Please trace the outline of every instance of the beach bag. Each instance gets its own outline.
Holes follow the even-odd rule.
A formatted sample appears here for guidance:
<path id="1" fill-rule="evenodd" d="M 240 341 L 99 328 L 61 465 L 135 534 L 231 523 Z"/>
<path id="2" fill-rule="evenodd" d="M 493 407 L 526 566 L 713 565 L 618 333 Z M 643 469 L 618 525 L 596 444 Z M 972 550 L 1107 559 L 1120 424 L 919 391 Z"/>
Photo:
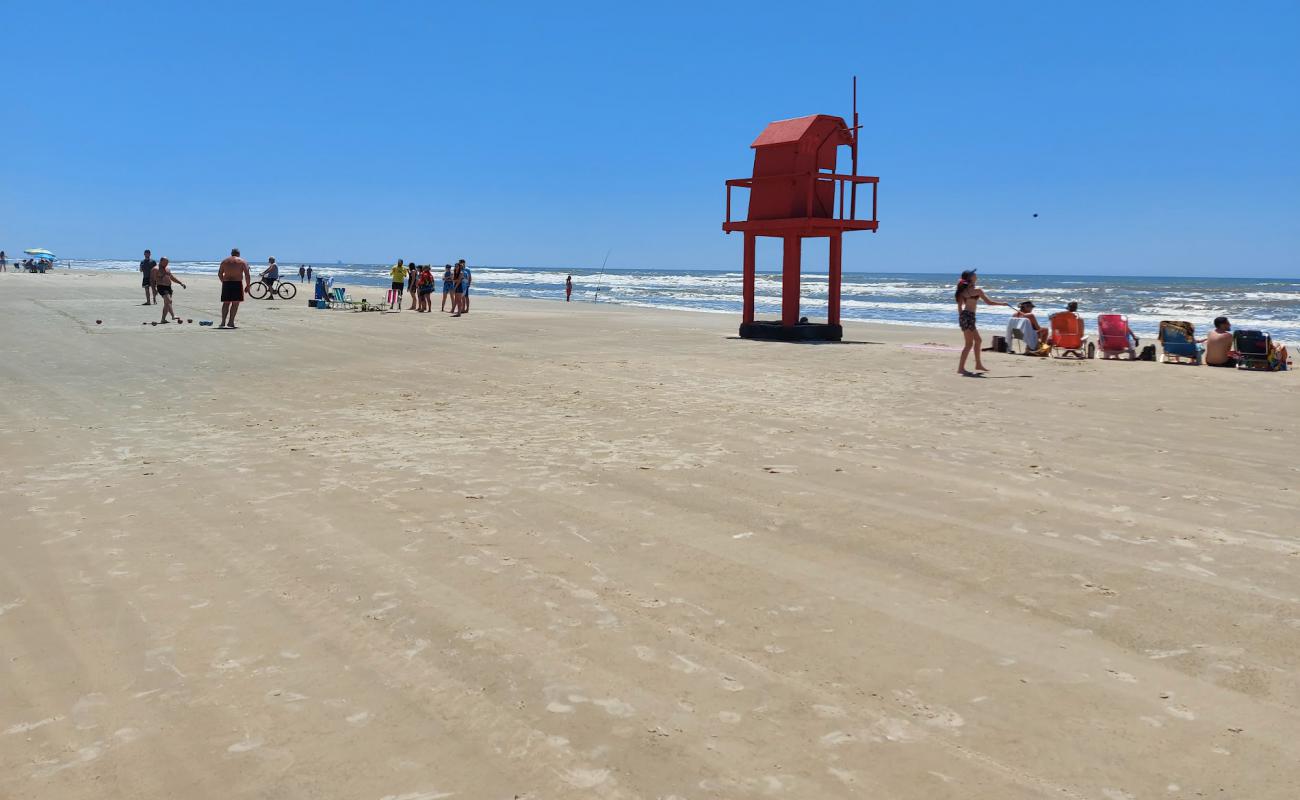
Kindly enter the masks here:
<path id="1" fill-rule="evenodd" d="M 1149 361 L 1154 362 L 1156 359 L 1156 345 L 1146 345 L 1141 351 L 1137 358 L 1140 361 Z"/>

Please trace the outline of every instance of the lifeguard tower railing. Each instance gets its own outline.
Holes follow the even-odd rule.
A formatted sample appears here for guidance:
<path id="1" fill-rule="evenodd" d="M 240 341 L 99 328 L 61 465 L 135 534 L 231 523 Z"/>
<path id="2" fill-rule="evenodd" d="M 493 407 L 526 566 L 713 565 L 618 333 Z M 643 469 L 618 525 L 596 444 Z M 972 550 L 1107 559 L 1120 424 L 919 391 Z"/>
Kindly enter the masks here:
<path id="1" fill-rule="evenodd" d="M 874 176 L 861 176 L 821 172 L 812 174 L 813 180 L 808 180 L 809 173 L 731 179 L 726 181 L 726 220 L 722 228 L 727 233 L 750 229 L 770 231 L 778 229 L 802 229 L 812 231 L 824 231 L 823 236 L 835 230 L 878 230 L 877 193 L 879 178 Z M 732 188 L 752 189 L 757 182 L 807 182 L 806 209 L 814 209 L 814 198 L 820 194 L 817 190 L 819 186 L 838 184 L 838 192 L 832 187 L 831 196 L 839 199 L 828 216 L 795 217 L 786 219 L 732 220 Z M 858 185 L 871 184 L 871 219 L 856 219 Z M 849 201 L 846 205 L 846 187 Z"/>

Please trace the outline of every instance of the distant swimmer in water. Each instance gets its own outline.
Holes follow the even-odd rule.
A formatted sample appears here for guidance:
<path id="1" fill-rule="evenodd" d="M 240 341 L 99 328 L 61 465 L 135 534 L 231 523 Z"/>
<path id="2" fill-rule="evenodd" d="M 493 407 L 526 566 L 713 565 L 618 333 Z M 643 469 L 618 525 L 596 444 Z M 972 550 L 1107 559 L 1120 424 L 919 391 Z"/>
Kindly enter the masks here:
<path id="1" fill-rule="evenodd" d="M 232 248 L 231 255 L 222 261 L 219 267 L 218 276 L 221 283 L 221 300 L 222 304 L 221 323 L 218 327 L 222 329 L 236 329 L 235 320 L 240 305 L 251 284 L 251 276 L 248 264 L 241 256 L 238 248 Z"/>
<path id="2" fill-rule="evenodd" d="M 959 362 L 958 373 L 962 375 L 974 374 L 966 370 L 967 357 L 974 350 L 976 372 L 986 372 L 987 368 L 982 364 L 981 355 L 982 340 L 977 329 L 976 308 L 979 301 L 983 300 L 986 304 L 1005 306 L 1009 307 L 1009 303 L 991 300 L 984 291 L 976 286 L 977 280 L 976 270 L 967 270 L 962 272 L 955 290 L 955 301 L 957 306 L 959 326 L 964 335 L 965 341 Z"/>

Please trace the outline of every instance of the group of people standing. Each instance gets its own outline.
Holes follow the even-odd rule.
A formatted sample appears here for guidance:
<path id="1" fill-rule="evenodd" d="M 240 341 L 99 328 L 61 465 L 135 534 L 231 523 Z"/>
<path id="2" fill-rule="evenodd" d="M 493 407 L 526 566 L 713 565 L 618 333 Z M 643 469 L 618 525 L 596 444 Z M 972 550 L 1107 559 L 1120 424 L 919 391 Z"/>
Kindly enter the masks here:
<path id="1" fill-rule="evenodd" d="M 414 310 L 420 313 L 432 313 L 431 300 L 439 285 L 431 265 L 417 265 L 400 259 L 390 271 L 392 281 L 388 297 L 389 310 L 401 310 L 404 293 L 409 292 L 411 300 L 408 310 Z M 469 296 L 473 278 L 472 271 L 462 258 L 454 266 L 446 263 L 442 277 L 442 300 L 440 311 L 446 312 L 449 299 L 451 303 L 451 316 L 458 317 L 469 312 Z"/>

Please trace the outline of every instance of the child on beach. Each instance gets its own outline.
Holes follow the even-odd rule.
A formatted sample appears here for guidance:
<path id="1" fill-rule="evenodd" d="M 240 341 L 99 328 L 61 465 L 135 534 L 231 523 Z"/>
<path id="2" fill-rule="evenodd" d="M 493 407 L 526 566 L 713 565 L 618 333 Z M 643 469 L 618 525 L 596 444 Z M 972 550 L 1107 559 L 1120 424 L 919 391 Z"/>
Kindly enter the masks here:
<path id="1" fill-rule="evenodd" d="M 975 356 L 975 372 L 989 371 L 982 363 L 981 356 L 982 340 L 977 329 L 976 308 L 978 301 L 982 300 L 989 305 L 1011 306 L 1009 303 L 991 300 L 984 291 L 976 286 L 977 279 L 976 270 L 967 270 L 962 272 L 954 294 L 957 307 L 959 326 L 966 338 L 959 362 L 958 374 L 967 376 L 975 374 L 966 369 L 967 358 L 973 349 Z"/>
<path id="2" fill-rule="evenodd" d="M 440 311 L 445 312 L 447 303 L 452 290 L 452 268 L 450 264 L 445 264 L 444 271 L 442 278 L 442 301 Z"/>

